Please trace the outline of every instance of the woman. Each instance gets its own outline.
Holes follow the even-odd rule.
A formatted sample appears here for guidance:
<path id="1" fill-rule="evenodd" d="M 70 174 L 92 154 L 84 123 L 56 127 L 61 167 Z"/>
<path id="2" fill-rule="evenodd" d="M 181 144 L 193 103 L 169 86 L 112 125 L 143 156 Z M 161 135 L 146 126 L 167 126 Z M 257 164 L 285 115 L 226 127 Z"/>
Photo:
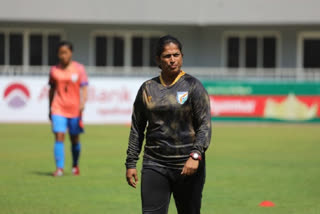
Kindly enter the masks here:
<path id="1" fill-rule="evenodd" d="M 73 158 L 72 175 L 80 175 L 79 164 L 78 165 L 81 147 L 79 139 L 79 134 L 83 132 L 81 117 L 82 112 L 84 109 L 87 98 L 87 91 L 88 79 L 85 71 L 84 66 L 72 60 L 73 45 L 68 41 L 59 42 L 58 49 L 59 64 L 51 68 L 49 82 L 50 86 L 49 97 L 49 117 L 52 123 L 52 129 L 55 135 L 54 154 L 56 165 L 56 170 L 53 174 L 53 176 L 62 176 L 64 172 L 64 146 L 65 134 L 68 129 L 72 145 L 71 148 Z"/>
<path id="2" fill-rule="evenodd" d="M 126 162 L 126 176 L 128 184 L 135 188 L 138 181 L 136 166 L 142 146 L 146 128 L 146 142 L 144 150 L 141 191 L 143 214 L 167 214 L 169 202 L 172 193 L 179 214 L 196 214 L 200 213 L 202 193 L 205 179 L 205 152 L 209 145 L 211 136 L 211 125 L 210 104 L 208 94 L 200 82 L 195 78 L 181 70 L 183 60 L 182 45 L 176 38 L 168 35 L 159 39 L 156 51 L 156 59 L 161 71 L 161 75 L 143 83 L 134 102 L 134 108 Z"/>

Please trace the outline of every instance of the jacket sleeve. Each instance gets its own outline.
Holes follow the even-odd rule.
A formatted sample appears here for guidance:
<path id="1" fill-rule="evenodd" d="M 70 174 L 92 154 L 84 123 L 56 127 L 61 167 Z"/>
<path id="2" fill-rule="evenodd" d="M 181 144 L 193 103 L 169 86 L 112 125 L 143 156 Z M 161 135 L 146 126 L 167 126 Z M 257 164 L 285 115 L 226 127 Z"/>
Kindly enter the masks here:
<path id="1" fill-rule="evenodd" d="M 49 83 L 50 87 L 54 87 L 55 86 L 55 82 L 53 76 L 53 74 L 54 70 L 52 66 L 50 69 L 49 76 L 48 85 Z"/>
<path id="2" fill-rule="evenodd" d="M 193 88 L 192 93 L 191 101 L 192 103 L 193 121 L 195 128 L 196 135 L 196 139 L 193 148 L 193 152 L 199 152 L 202 154 L 206 151 L 209 146 L 211 139 L 211 119 L 210 100 L 207 92 L 203 86 L 199 81 L 196 81 Z"/>
<path id="3" fill-rule="evenodd" d="M 144 138 L 144 134 L 147 122 L 146 116 L 145 113 L 146 111 L 143 99 L 143 86 L 141 86 L 136 97 L 133 108 L 132 118 L 131 125 L 131 129 L 129 138 L 129 142 L 127 151 L 127 155 L 126 162 L 125 164 L 127 169 L 132 168 L 136 168 L 136 164 L 139 158 L 140 153 L 141 151 Z"/>

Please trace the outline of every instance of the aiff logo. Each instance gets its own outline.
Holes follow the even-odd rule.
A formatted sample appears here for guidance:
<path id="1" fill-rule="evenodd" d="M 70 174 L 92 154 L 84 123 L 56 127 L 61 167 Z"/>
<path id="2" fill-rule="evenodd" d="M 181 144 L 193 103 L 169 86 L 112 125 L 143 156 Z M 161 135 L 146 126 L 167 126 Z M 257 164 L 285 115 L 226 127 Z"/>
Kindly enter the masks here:
<path id="1" fill-rule="evenodd" d="M 179 104 L 183 104 L 187 101 L 188 97 L 188 91 L 184 92 L 177 92 L 177 97 L 176 97 Z"/>
<path id="2" fill-rule="evenodd" d="M 20 108 L 26 105 L 27 102 L 30 97 L 30 93 L 26 86 L 22 85 L 24 84 L 16 83 L 12 83 L 14 84 L 11 84 L 5 89 L 3 97 L 4 97 L 4 99 L 10 107 L 15 108 Z"/>

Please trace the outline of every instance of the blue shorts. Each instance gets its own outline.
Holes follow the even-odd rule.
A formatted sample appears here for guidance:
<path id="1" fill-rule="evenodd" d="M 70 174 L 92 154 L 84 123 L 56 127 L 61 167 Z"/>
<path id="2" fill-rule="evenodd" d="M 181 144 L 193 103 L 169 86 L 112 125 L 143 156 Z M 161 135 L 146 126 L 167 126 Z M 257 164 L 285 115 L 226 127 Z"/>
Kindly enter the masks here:
<path id="1" fill-rule="evenodd" d="M 81 118 L 79 117 L 71 118 L 67 118 L 63 116 L 57 115 L 52 115 L 51 117 L 52 125 L 52 129 L 54 133 L 66 133 L 67 129 L 68 129 L 70 134 L 73 135 L 77 135 L 84 132 L 83 126 L 82 128 L 80 124 L 81 122 Z"/>

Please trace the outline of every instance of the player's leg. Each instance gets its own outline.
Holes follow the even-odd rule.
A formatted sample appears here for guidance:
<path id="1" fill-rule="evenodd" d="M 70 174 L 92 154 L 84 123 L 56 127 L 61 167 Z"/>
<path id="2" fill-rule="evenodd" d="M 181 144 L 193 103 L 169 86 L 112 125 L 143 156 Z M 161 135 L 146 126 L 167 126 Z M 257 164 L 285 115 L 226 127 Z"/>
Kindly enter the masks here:
<path id="1" fill-rule="evenodd" d="M 56 171 L 52 174 L 55 176 L 62 176 L 63 174 L 65 156 L 64 151 L 64 144 L 65 134 L 67 127 L 67 118 L 57 115 L 52 115 L 52 129 L 55 135 L 54 154 L 55 161 L 56 165 Z"/>
<path id="2" fill-rule="evenodd" d="M 205 167 L 203 163 L 200 165 L 198 170 L 194 175 L 190 176 L 181 176 L 180 174 L 180 177 L 174 185 L 173 188 L 173 194 L 175 201 L 178 213 L 179 214 L 200 214 L 202 195 L 205 179 Z"/>
<path id="3" fill-rule="evenodd" d="M 171 187 L 169 179 L 164 175 L 152 169 L 143 169 L 141 179 L 142 179 L 141 184 L 141 192 L 142 204 L 143 214 L 168 214 L 168 208 L 170 200 L 171 192 Z"/>
<path id="4" fill-rule="evenodd" d="M 72 118 L 68 119 L 68 126 L 70 135 L 71 147 L 71 151 L 73 160 L 72 167 L 72 172 L 74 175 L 78 175 L 80 174 L 79 165 L 79 160 L 81 149 L 80 137 L 79 134 L 83 132 L 83 128 L 80 125 L 80 118 L 76 117 L 78 118 Z"/>
<path id="5" fill-rule="evenodd" d="M 72 159 L 73 160 L 72 165 L 72 173 L 75 175 L 80 175 L 79 164 L 79 160 L 81 149 L 81 145 L 79 139 L 79 135 L 74 135 L 70 134 L 71 147 Z"/>

